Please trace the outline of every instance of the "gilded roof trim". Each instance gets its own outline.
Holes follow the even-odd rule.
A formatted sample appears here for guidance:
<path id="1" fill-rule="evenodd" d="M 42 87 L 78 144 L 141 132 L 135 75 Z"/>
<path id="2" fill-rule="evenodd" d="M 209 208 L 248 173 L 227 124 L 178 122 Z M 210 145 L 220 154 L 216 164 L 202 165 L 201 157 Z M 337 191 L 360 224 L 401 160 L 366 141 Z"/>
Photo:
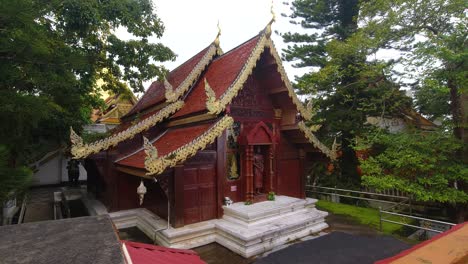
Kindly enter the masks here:
<path id="1" fill-rule="evenodd" d="M 206 131 L 201 135 L 194 139 L 190 142 L 167 154 L 161 157 L 158 156 L 156 148 L 146 138 L 144 145 L 146 155 L 145 162 L 145 168 L 148 172 L 145 175 L 157 175 L 162 173 L 165 169 L 176 166 L 179 163 L 195 155 L 198 151 L 206 148 L 206 146 L 214 142 L 218 136 L 219 136 L 228 128 L 232 125 L 234 121 L 232 117 L 228 116 L 224 116 Z"/>
<path id="2" fill-rule="evenodd" d="M 71 153 L 74 159 L 79 159 L 84 158 L 90 155 L 107 149 L 125 140 L 132 138 L 137 134 L 149 129 L 150 128 L 163 120 L 182 108 L 185 103 L 182 101 L 177 101 L 161 109 L 160 111 L 120 132 L 98 141 L 87 144 L 83 143 L 83 140 L 71 128 L 70 139 L 72 144 L 71 149 Z"/>
<path id="3" fill-rule="evenodd" d="M 302 121 L 298 123 L 299 130 L 300 129 L 305 135 L 305 136 L 309 141 L 312 144 L 328 157 L 333 161 L 336 160 L 337 156 L 337 146 L 335 141 L 331 149 L 329 148 L 321 142 L 319 140 L 313 133 L 313 131 L 317 127 L 313 127 L 311 128 L 307 127 L 303 121 Z"/>
<path id="4" fill-rule="evenodd" d="M 265 48 L 269 48 L 277 64 L 277 70 L 288 91 L 288 95 L 292 100 L 300 114 L 307 120 L 311 119 L 313 115 L 311 107 L 307 107 L 298 99 L 283 67 L 282 62 L 276 50 L 272 41 L 268 35 L 268 25 L 267 28 L 262 32 L 257 44 L 252 51 L 246 63 L 231 86 L 221 95 L 219 99 L 213 101 L 213 95 L 207 94 L 207 103 L 210 107 L 208 109 L 210 114 L 218 114 L 223 111 L 226 107 L 233 99 L 237 95 L 252 72 Z"/>
<path id="5" fill-rule="evenodd" d="M 271 39 L 266 39 L 266 46 L 268 47 L 276 62 L 277 67 L 277 71 L 280 73 L 282 81 L 283 81 L 288 91 L 288 95 L 296 106 L 296 108 L 301 115 L 304 119 L 309 120 L 313 117 L 314 113 L 311 105 L 304 106 L 304 105 L 298 98 L 291 83 L 288 78 L 280 57 Z"/>
<path id="6" fill-rule="evenodd" d="M 208 50 L 202 58 L 192 70 L 189 74 L 184 80 L 177 88 L 173 89 L 169 82 L 166 80 L 164 81 L 164 85 L 166 89 L 166 100 L 169 102 L 173 102 L 177 100 L 186 93 L 193 83 L 197 81 L 203 71 L 211 61 L 216 54 L 221 55 L 218 53 L 222 52 L 215 44 L 211 44 Z"/>

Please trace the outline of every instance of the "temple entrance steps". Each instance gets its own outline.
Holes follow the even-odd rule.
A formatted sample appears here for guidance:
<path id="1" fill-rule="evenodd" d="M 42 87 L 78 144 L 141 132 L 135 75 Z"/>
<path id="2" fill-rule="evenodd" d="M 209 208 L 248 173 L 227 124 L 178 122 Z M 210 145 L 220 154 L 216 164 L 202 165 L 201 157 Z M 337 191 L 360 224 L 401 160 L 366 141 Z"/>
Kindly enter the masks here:
<path id="1" fill-rule="evenodd" d="M 168 247 L 188 249 L 205 245 L 215 242 L 246 258 L 266 252 L 303 237 L 317 233 L 328 227 L 324 220 L 328 213 L 315 209 L 316 200 L 311 198 L 301 199 L 284 196 L 276 196 L 276 201 L 268 201 L 247 205 L 242 202 L 233 204 L 228 207 L 224 206 L 224 215 L 222 219 L 214 219 L 177 228 L 167 228 L 167 222 L 145 209 L 135 209 L 111 213 L 111 218 L 118 229 L 136 226 L 149 237 L 154 239 L 155 243 Z"/>
<path id="2" fill-rule="evenodd" d="M 267 201 L 250 205 L 242 203 L 236 203 L 224 208 L 224 215 L 222 219 L 216 219 L 185 226 L 181 228 L 165 230 L 157 234 L 157 239 L 163 246 L 188 249 L 216 242 L 246 258 L 272 250 L 279 246 L 303 237 L 319 232 L 328 227 L 324 220 L 327 213 L 315 209 L 315 199 L 308 198 L 304 200 L 285 196 L 277 196 L 275 201 Z"/>

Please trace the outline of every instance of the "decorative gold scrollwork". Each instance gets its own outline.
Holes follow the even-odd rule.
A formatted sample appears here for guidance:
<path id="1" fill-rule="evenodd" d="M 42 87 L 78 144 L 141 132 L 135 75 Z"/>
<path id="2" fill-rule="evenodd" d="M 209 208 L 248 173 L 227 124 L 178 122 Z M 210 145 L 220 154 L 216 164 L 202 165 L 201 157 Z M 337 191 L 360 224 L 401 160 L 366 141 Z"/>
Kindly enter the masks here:
<path id="1" fill-rule="evenodd" d="M 232 126 L 234 121 L 232 117 L 228 116 L 224 116 L 206 131 L 201 135 L 196 138 L 190 142 L 175 150 L 161 157 L 148 156 L 145 160 L 145 167 L 147 171 L 146 175 L 153 175 L 161 174 L 167 168 L 176 166 L 180 162 L 182 162 L 194 155 L 200 150 L 205 149 L 207 145 L 213 143 L 217 137 L 221 135 L 223 131 Z M 146 155 L 152 155 L 153 151 L 151 147 L 147 146 L 146 147 L 147 143 L 143 143 L 145 144 L 145 151 Z M 153 144 L 148 144 L 150 145 L 154 148 Z"/>
<path id="2" fill-rule="evenodd" d="M 207 96 L 206 102 L 206 106 L 210 114 L 217 114 L 223 110 L 220 106 L 220 102 L 216 99 L 216 95 L 214 91 L 209 84 L 206 78 L 204 80 L 206 96 Z"/>
<path id="3" fill-rule="evenodd" d="M 71 152 L 74 158 L 77 159 L 84 158 L 91 154 L 100 152 L 118 144 L 118 143 L 133 137 L 137 134 L 142 132 L 150 128 L 163 120 L 180 109 L 181 109 L 184 104 L 184 101 L 177 101 L 163 108 L 159 111 L 153 115 L 137 123 L 122 131 L 105 138 L 89 144 L 84 144 L 82 140 L 72 129 L 70 135 L 70 139 L 72 143 Z"/>
<path id="4" fill-rule="evenodd" d="M 321 142 L 320 141 L 313 133 L 311 129 L 307 127 L 303 121 L 302 121 L 298 123 L 298 126 L 303 133 L 304 133 L 306 137 L 309 141 L 310 142 L 323 153 L 332 160 L 336 160 L 337 156 L 337 149 L 336 140 L 335 142 L 333 147 L 332 145 L 332 150 L 331 150 Z"/>

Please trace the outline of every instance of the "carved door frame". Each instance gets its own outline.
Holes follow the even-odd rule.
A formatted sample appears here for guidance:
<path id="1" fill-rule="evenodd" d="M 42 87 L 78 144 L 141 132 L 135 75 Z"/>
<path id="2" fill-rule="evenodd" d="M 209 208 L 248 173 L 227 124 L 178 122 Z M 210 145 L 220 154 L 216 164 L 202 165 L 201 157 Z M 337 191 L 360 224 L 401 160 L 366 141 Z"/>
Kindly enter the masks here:
<path id="1" fill-rule="evenodd" d="M 275 138 L 271 130 L 264 122 L 260 121 L 254 127 L 254 128 L 246 132 L 240 136 L 239 144 L 242 146 L 243 158 L 241 172 L 246 177 L 243 177 L 245 189 L 245 200 L 253 202 L 254 200 L 254 177 L 253 168 L 254 150 L 255 146 L 268 146 L 267 152 L 266 163 L 265 167 L 266 171 L 265 192 L 270 192 L 275 191 L 274 184 L 276 176 L 274 169 L 276 142 Z"/>

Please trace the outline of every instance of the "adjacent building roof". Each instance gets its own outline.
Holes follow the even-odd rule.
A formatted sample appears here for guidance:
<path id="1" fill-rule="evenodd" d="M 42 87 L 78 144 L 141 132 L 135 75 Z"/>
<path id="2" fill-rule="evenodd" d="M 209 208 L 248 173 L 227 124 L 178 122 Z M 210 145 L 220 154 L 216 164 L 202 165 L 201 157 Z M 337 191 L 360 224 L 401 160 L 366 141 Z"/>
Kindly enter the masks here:
<path id="1" fill-rule="evenodd" d="M 167 248 L 158 246 L 139 243 L 127 241 L 122 241 L 127 260 L 129 264 L 187 264 L 187 263 L 194 264 L 205 264 L 205 262 L 201 260 L 197 253 L 191 250 L 187 250 Z"/>
<path id="2" fill-rule="evenodd" d="M 377 264 L 387 264 L 391 263 L 395 264 L 414 263 L 446 263 L 457 264 L 468 263 L 468 222 L 466 222 L 453 227 L 450 230 L 438 235 L 411 248 L 402 252 L 395 256 L 375 262 Z"/>
<path id="3" fill-rule="evenodd" d="M 0 226 L 0 263 L 17 264 L 15 263 L 30 264 L 45 264 L 58 263 L 81 264 L 93 263 L 106 264 L 125 264 L 123 253 L 120 246 L 120 242 L 109 216 L 104 216 L 82 217 L 51 221 L 47 221 L 5 226 Z"/>

